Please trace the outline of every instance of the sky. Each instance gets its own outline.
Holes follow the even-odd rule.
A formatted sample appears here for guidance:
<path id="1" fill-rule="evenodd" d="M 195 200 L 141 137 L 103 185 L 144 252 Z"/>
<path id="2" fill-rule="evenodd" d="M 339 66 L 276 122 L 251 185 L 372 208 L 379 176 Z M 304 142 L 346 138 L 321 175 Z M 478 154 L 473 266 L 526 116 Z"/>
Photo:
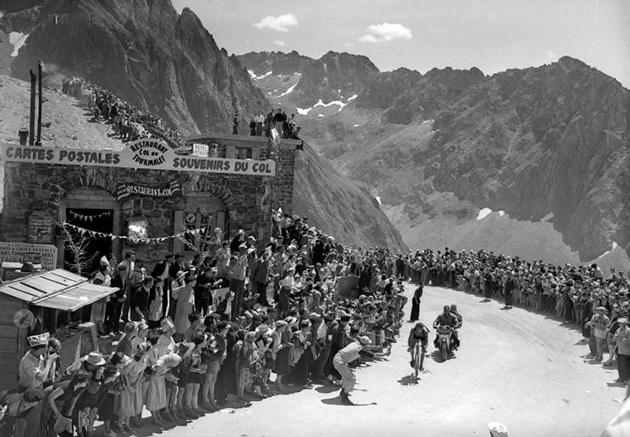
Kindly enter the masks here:
<path id="1" fill-rule="evenodd" d="M 535 67 L 554 62 L 565 55 L 576 58 L 616 79 L 630 90 L 630 0 L 264 0 L 171 0 L 179 13 L 186 6 L 197 15 L 220 47 L 236 55 L 254 51 L 295 51 L 317 59 L 329 51 L 344 52 L 367 56 L 382 72 L 404 67 L 424 73 L 433 68 L 451 67 L 458 69 L 480 68 L 487 75 L 513 68 Z"/>

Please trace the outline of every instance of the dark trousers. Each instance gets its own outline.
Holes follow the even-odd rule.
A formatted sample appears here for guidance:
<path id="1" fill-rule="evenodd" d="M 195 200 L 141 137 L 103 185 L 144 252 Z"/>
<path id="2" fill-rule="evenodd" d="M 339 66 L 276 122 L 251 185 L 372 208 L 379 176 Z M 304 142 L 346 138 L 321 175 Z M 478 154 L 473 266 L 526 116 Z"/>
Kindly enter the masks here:
<path id="1" fill-rule="evenodd" d="M 410 316 L 410 321 L 417 321 L 419 318 L 420 302 L 415 299 L 412 299 L 412 308 Z"/>
<path id="2" fill-rule="evenodd" d="M 230 291 L 234 292 L 234 299 L 232 303 L 232 316 L 233 320 L 240 315 L 242 309 L 244 294 L 244 280 L 240 280 L 231 278 L 229 280 L 229 285 Z"/>
<path id="3" fill-rule="evenodd" d="M 630 378 L 630 355 L 618 354 L 618 369 L 619 379 L 624 381 Z"/>
<path id="4" fill-rule="evenodd" d="M 194 293 L 195 303 L 194 307 L 196 311 L 205 316 L 208 314 L 209 305 L 211 304 L 211 298 L 210 294 L 208 290 L 195 290 Z"/>
<path id="5" fill-rule="evenodd" d="M 119 327 L 121 314 L 122 310 L 122 303 L 118 302 L 118 298 L 114 296 L 107 305 L 105 325 L 108 332 L 119 331 Z"/>
<path id="6" fill-rule="evenodd" d="M 506 289 L 505 294 L 505 305 L 508 306 L 512 306 L 513 304 L 513 292 L 511 291 L 507 291 Z"/>
<path id="7" fill-rule="evenodd" d="M 268 305 L 267 296 L 267 283 L 255 282 L 257 300 L 262 306 L 266 306 Z"/>

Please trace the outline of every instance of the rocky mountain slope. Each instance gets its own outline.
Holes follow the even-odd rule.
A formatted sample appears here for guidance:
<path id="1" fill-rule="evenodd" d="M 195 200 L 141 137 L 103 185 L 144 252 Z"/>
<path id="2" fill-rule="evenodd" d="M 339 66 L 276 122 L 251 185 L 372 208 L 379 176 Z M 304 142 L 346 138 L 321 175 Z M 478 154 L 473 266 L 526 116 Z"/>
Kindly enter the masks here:
<path id="1" fill-rule="evenodd" d="M 510 70 L 487 77 L 476 68 L 469 70 L 435 69 L 424 74 L 404 69 L 376 74 L 372 80 L 339 90 L 339 94 L 359 93 L 355 100 L 344 102 L 325 114 L 317 109 L 328 108 L 329 100 L 307 112 L 296 106 L 306 137 L 321 154 L 331 159 L 337 168 L 352 177 L 367 183 L 379 199 L 410 247 L 440 247 L 500 249 L 512 253 L 549 253 L 549 258 L 561 262 L 563 258 L 578 261 L 592 260 L 616 247 L 626 251 L 630 248 L 629 180 L 630 93 L 615 80 L 575 59 L 564 57 L 554 64 L 522 70 Z M 477 222 L 478 212 L 485 208 L 502 212 L 502 216 Z M 274 75 L 253 79 L 265 92 Z M 291 108 L 291 94 L 284 90 L 281 102 Z M 246 55 L 238 59 L 250 70 Z"/>
<path id="2" fill-rule="evenodd" d="M 207 131 L 220 133 L 230 132 L 233 113 L 239 113 L 243 130 L 255 113 L 268 110 L 269 103 L 261 91 L 254 86 L 246 70 L 223 49 L 219 49 L 214 40 L 192 11 L 185 8 L 179 16 L 169 0 L 113 0 L 105 2 L 98 0 L 16 0 L 0 6 L 0 67 L 9 65 L 12 75 L 18 78 L 28 77 L 28 70 L 36 67 L 40 58 L 45 64 L 47 84 L 55 86 L 64 77 L 73 75 L 80 76 L 111 91 L 132 104 L 154 112 L 178 128 L 184 135 Z M 332 233 L 342 241 L 352 244 L 375 245 L 400 249 L 405 247 L 399 234 L 391 224 L 365 186 L 340 174 L 307 146 L 296 177 L 295 208 L 293 213 L 309 216 L 309 222 Z M 6 37 L 13 33 L 28 35 L 26 42 L 17 53 Z M 352 201 L 352 209 L 340 200 Z M 28 98 L 24 97 L 24 105 L 28 106 Z"/>

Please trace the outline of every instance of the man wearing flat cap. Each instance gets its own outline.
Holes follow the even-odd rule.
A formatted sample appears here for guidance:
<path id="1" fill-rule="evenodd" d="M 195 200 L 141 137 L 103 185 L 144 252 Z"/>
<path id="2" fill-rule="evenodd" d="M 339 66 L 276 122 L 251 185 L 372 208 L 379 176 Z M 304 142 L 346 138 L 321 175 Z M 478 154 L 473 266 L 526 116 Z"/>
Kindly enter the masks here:
<path id="1" fill-rule="evenodd" d="M 342 403 L 348 405 L 353 405 L 348 396 L 349 396 L 356 382 L 356 378 L 353 373 L 348 364 L 360 357 L 360 353 L 363 349 L 371 344 L 371 340 L 366 336 L 361 336 L 356 341 L 351 343 L 339 351 L 333 358 L 333 364 L 335 368 L 341 376 L 342 380 L 342 387 L 340 393 Z"/>

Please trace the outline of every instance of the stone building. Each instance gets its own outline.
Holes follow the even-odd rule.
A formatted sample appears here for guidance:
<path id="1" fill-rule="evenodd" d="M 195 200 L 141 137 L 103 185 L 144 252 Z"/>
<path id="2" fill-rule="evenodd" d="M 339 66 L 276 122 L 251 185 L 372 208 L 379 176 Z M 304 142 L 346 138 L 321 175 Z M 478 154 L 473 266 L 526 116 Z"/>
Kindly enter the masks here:
<path id="1" fill-rule="evenodd" d="M 159 140 L 141 140 L 127 144 L 123 151 L 88 151 L 5 144 L 1 148 L 5 171 L 2 215 L 0 221 L 0 260 L 17 262 L 22 254 L 41 258 L 45 268 L 67 267 L 75 253 L 68 246 L 69 237 L 84 245 L 88 254 L 112 254 L 120 261 L 126 249 L 131 249 L 150 266 L 169 252 L 187 252 L 190 258 L 196 249 L 205 250 L 206 230 L 211 232 L 218 227 L 224 231 L 224 238 L 231 238 L 240 228 L 260 242 L 268 241 L 272 228 L 272 211 L 280 208 L 289 213 L 292 208 L 295 159 L 302 143 L 298 140 L 283 140 L 277 145 L 270 145 L 268 138 L 224 135 L 203 135 L 189 138 L 193 150 L 175 151 Z M 93 259 L 86 261 L 90 269 L 95 267 Z"/>

